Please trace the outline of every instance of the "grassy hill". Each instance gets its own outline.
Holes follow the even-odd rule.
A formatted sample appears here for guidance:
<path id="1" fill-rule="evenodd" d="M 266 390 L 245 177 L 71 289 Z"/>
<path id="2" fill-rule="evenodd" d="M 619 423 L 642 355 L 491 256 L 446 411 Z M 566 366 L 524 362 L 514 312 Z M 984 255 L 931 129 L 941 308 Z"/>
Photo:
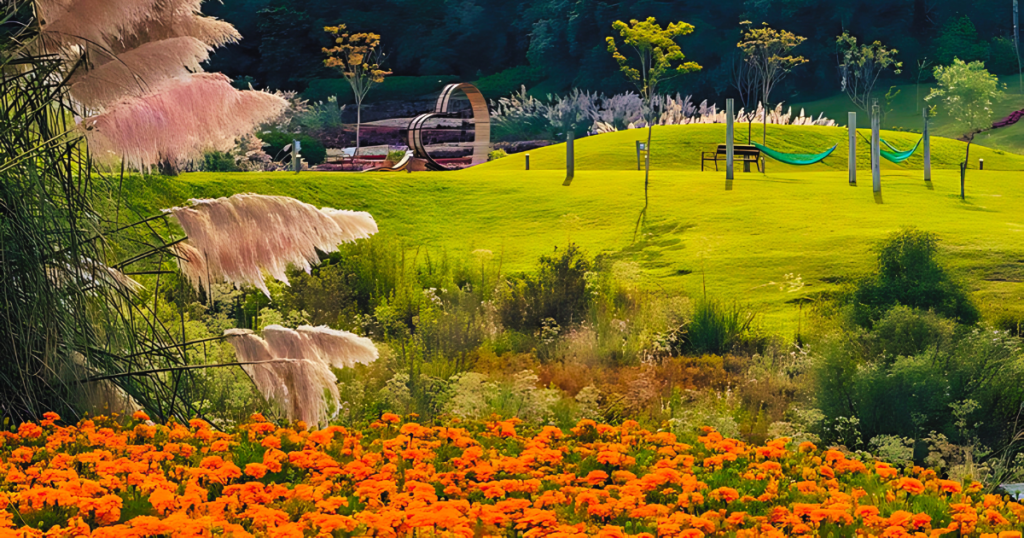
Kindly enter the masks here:
<path id="1" fill-rule="evenodd" d="M 926 103 L 923 99 L 934 85 L 930 84 L 912 85 L 912 84 L 896 86 L 900 91 L 893 103 L 891 112 L 886 115 L 883 128 L 920 132 L 922 128 L 921 110 Z M 792 105 L 795 112 L 804 107 L 808 114 L 824 113 L 826 117 L 832 118 L 842 125 L 846 125 L 848 112 L 857 111 L 859 126 L 870 126 L 870 116 L 862 111 L 858 111 L 845 94 L 839 93 L 831 97 L 811 102 L 799 102 Z M 989 147 L 1024 154 L 1024 125 L 1016 125 L 976 136 L 975 143 Z M 994 109 L 997 118 L 1001 118 L 1016 110 L 1024 109 L 1024 93 L 1021 92 L 1017 76 L 1000 77 L 1000 81 L 1006 85 L 1005 99 L 995 104 Z M 942 136 L 956 138 L 962 134 L 952 127 L 950 118 L 945 114 L 940 112 L 938 116 L 932 119 L 933 133 Z M 880 88 L 880 96 L 889 88 Z"/>
<path id="2" fill-rule="evenodd" d="M 490 249 L 505 271 L 530 270 L 539 256 L 572 240 L 589 253 L 639 265 L 644 285 L 698 297 L 706 286 L 709 295 L 746 305 L 761 314 L 764 328 L 776 332 L 793 331 L 800 319 L 798 302 L 835 287 L 839 281 L 871 270 L 873 243 L 903 225 L 914 225 L 939 234 L 948 263 L 966 276 L 985 312 L 1024 309 L 1024 188 L 1024 157 L 979 147 L 988 167 L 1002 170 L 969 171 L 966 202 L 960 201 L 957 162 L 964 146 L 953 140 L 935 140 L 935 177 L 930 185 L 922 181 L 918 155 L 905 166 L 885 165 L 882 196 L 874 197 L 864 149 L 858 187 L 848 187 L 843 146 L 823 164 L 799 168 L 768 161 L 768 174 L 739 174 L 734 182 L 725 182 L 724 172 L 699 172 L 699 150 L 712 148 L 724 134 L 724 126 L 703 125 L 655 128 L 648 225 L 634 243 L 634 224 L 643 205 L 643 173 L 637 172 L 633 141 L 642 135 L 635 130 L 577 140 L 577 174 L 570 187 L 564 187 L 564 145 L 530 151 L 534 170 L 524 171 L 520 155 L 462 171 L 443 173 L 236 173 L 196 173 L 174 178 L 135 178 L 129 187 L 139 209 L 145 212 L 185 201 L 188 197 L 216 197 L 242 192 L 288 195 L 316 205 L 371 211 L 384 233 L 400 238 L 411 249 L 430 249 L 468 258 L 475 249 Z M 846 137 L 844 129 L 815 127 L 775 127 L 770 132 L 769 145 L 785 150 L 819 151 Z M 898 147 L 916 140 L 911 133 L 884 133 Z"/>

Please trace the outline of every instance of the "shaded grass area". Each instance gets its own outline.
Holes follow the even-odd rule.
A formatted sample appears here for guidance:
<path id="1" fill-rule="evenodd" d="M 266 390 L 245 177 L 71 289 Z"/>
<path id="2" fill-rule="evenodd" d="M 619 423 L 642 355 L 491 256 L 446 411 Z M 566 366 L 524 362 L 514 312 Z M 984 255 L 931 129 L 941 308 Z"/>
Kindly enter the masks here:
<path id="1" fill-rule="evenodd" d="M 563 187 L 564 146 L 531 151 L 535 169 L 525 172 L 515 156 L 464 171 L 445 173 L 235 173 L 196 173 L 174 178 L 150 177 L 130 181 L 131 202 L 142 212 L 185 202 L 186 198 L 225 196 L 241 192 L 292 196 L 315 205 L 370 211 L 384 233 L 400 238 L 410 250 L 428 249 L 468 258 L 475 249 L 491 250 L 505 272 L 531 270 L 538 257 L 574 241 L 590 253 L 640 265 L 646 285 L 670 294 L 708 295 L 724 301 L 736 301 L 761 313 L 760 324 L 769 331 L 792 332 L 800 322 L 801 304 L 873 268 L 872 245 L 891 231 L 910 224 L 939 235 L 944 260 L 967 279 L 984 312 L 1024 309 L 1024 193 L 1021 188 L 1024 172 L 972 171 L 968 173 L 967 201 L 959 201 L 959 179 L 953 158 L 963 147 L 958 141 L 937 140 L 934 181 L 927 185 L 913 165 L 884 167 L 882 196 L 873 195 L 867 165 L 860 172 L 860 186 L 848 187 L 844 155 L 802 170 L 769 161 L 768 174 L 739 174 L 734 182 L 726 182 L 723 172 L 699 172 L 698 150 L 705 140 L 714 140 L 716 126 L 656 128 L 648 223 L 634 243 L 634 223 L 643 204 L 643 173 L 635 171 L 634 132 L 617 133 L 578 141 L 576 176 L 570 187 Z M 768 138 L 790 130 L 808 143 L 823 142 L 842 128 L 777 128 Z M 989 163 L 1024 171 L 1024 157 L 979 149 Z M 912 135 L 885 134 L 894 144 Z"/>
<path id="2" fill-rule="evenodd" d="M 900 92 L 893 101 L 892 112 L 886 115 L 882 128 L 906 130 L 920 132 L 922 128 L 921 110 L 926 105 L 936 105 L 934 101 L 928 103 L 923 100 L 934 84 L 921 84 L 919 88 L 915 84 L 897 85 Z M 794 113 L 798 113 L 802 106 L 807 113 L 816 115 L 823 112 L 825 116 L 835 120 L 842 125 L 847 125 L 847 112 L 858 111 L 858 125 L 870 126 L 870 117 L 867 113 L 857 110 L 845 94 L 839 93 L 831 97 L 815 101 L 793 104 Z M 1024 154 L 1024 125 L 1019 124 L 978 135 L 975 139 L 976 144 L 996 149 Z M 1004 99 L 994 104 L 995 118 L 1001 118 L 1013 111 L 1024 109 L 1024 96 L 1021 92 L 1017 75 L 1000 77 L 1000 81 L 1007 85 Z M 959 137 L 962 133 L 953 128 L 951 119 L 941 111 L 941 105 L 939 114 L 931 120 L 933 134 L 953 138 Z M 882 96 L 888 89 L 880 83 L 878 95 L 881 104 L 885 102 Z"/>

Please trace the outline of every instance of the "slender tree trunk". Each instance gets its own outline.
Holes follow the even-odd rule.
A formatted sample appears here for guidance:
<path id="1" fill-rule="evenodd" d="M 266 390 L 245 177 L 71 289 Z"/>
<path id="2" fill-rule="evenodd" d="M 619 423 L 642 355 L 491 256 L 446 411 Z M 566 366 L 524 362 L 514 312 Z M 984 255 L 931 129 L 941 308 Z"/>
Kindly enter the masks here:
<path id="1" fill-rule="evenodd" d="M 356 153 L 360 147 L 360 141 L 361 119 L 361 108 L 362 98 L 357 99 L 357 119 L 356 142 Z"/>
<path id="2" fill-rule="evenodd" d="M 650 165 L 651 145 L 653 124 L 649 123 L 648 128 L 647 151 L 645 159 L 645 200 L 644 213 L 646 214 L 648 203 L 648 193 L 649 179 Z"/>
<path id="3" fill-rule="evenodd" d="M 645 179 L 644 188 L 645 204 L 639 215 L 635 226 L 634 235 L 634 242 L 642 223 L 645 222 L 649 201 L 648 192 L 649 180 L 650 164 L 651 146 L 653 123 L 649 121 L 648 124 L 648 135 L 645 159 Z"/>
<path id="4" fill-rule="evenodd" d="M 961 199 L 965 201 L 965 179 L 967 166 L 968 166 L 970 150 L 971 143 L 973 142 L 974 134 L 971 134 L 968 139 L 968 146 L 967 144 L 965 159 L 961 167 Z"/>

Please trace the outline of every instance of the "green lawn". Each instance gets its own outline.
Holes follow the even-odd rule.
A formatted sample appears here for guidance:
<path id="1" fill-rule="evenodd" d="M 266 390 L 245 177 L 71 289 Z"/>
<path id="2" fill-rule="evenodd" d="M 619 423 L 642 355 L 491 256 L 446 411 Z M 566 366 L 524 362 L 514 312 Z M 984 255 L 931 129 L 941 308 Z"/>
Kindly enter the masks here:
<path id="1" fill-rule="evenodd" d="M 882 128 L 888 128 L 920 132 L 923 124 L 921 116 L 922 107 L 927 103 L 923 100 L 933 85 L 921 84 L 919 89 L 915 84 L 896 86 L 901 91 L 892 104 L 892 112 L 886 115 Z M 870 126 L 870 118 L 865 112 L 857 110 L 845 94 L 839 93 L 831 97 L 813 102 L 801 102 L 792 104 L 794 112 L 798 113 L 801 107 L 805 108 L 808 115 L 817 115 L 823 112 L 825 116 L 835 120 L 841 125 L 846 125 L 848 112 L 857 111 L 859 126 Z M 1024 123 L 978 135 L 974 142 L 981 145 L 1024 154 Z M 1017 76 L 1000 77 L 1000 81 L 1006 85 L 1005 99 L 995 104 L 994 109 L 996 118 L 1001 118 L 1016 110 L 1024 109 L 1024 94 L 1022 94 Z M 950 118 L 941 112 L 941 105 L 939 116 L 932 119 L 933 133 L 954 138 L 964 134 L 952 128 Z M 888 89 L 878 85 L 880 102 L 884 103 L 882 96 Z M 926 104 L 936 105 L 934 101 Z"/>
<path id="2" fill-rule="evenodd" d="M 736 300 L 760 312 L 765 329 L 780 332 L 793 331 L 798 319 L 798 300 L 832 288 L 836 280 L 871 270 L 871 245 L 890 231 L 908 224 L 936 232 L 941 238 L 947 262 L 965 275 L 984 309 L 1024 309 L 1024 222 L 1023 157 L 979 147 L 978 155 L 994 168 L 1019 171 L 969 171 L 966 202 L 960 202 L 957 163 L 963 144 L 949 140 L 935 140 L 935 180 L 928 186 L 912 158 L 908 166 L 885 165 L 881 198 L 873 196 L 864 147 L 858 187 L 848 187 L 843 146 L 823 164 L 798 169 L 769 161 L 767 174 L 740 174 L 730 185 L 723 172 L 699 172 L 699 152 L 722 138 L 724 126 L 704 125 L 655 128 L 648 226 L 634 243 L 634 223 L 643 204 L 643 174 L 636 171 L 633 141 L 642 135 L 637 130 L 577 140 L 577 174 L 570 187 L 564 187 L 564 145 L 531 151 L 533 171 L 523 171 L 523 156 L 514 156 L 464 171 L 443 173 L 288 173 L 186 174 L 178 178 L 149 178 L 132 182 L 133 199 L 150 209 L 180 203 L 190 197 L 211 197 L 243 192 L 287 195 L 321 206 L 371 211 L 384 233 L 400 237 L 409 248 L 444 250 L 455 256 L 468 256 L 476 249 L 491 250 L 507 272 L 533 268 L 537 257 L 572 240 L 590 252 L 640 264 L 648 286 L 698 296 L 706 282 L 707 293 L 726 300 Z M 768 144 L 784 150 L 798 146 L 817 152 L 846 137 L 844 129 L 775 127 Z M 897 146 L 917 139 L 911 134 L 885 133 Z"/>

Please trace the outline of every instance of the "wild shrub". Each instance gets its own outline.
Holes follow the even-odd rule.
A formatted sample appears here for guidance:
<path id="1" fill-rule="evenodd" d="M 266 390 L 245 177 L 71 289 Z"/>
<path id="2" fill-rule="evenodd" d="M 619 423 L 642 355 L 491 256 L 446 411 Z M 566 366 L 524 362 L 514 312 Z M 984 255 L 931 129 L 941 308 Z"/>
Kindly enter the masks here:
<path id="1" fill-rule="evenodd" d="M 204 155 L 203 171 L 212 172 L 236 172 L 240 170 L 232 156 L 226 153 L 217 151 L 207 152 Z"/>
<path id="2" fill-rule="evenodd" d="M 752 315 L 743 312 L 738 305 L 727 306 L 716 300 L 705 298 L 697 303 L 694 309 L 692 318 L 687 328 L 687 340 L 692 351 L 701 354 L 723 354 L 731 350 L 732 345 L 736 343 L 741 334 L 749 328 L 753 319 Z"/>
<path id="3" fill-rule="evenodd" d="M 971 419 L 971 434 L 986 446 L 1001 446 L 1012 433 L 1009 425 L 1013 423 L 1024 400 L 1024 358 L 1021 354 L 1019 341 L 1005 333 L 988 328 L 960 328 L 955 336 L 955 343 L 944 347 L 927 349 L 913 356 L 898 356 L 891 360 L 872 360 L 869 346 L 865 348 L 857 338 L 846 337 L 823 343 L 815 357 L 814 374 L 817 405 L 825 415 L 827 423 L 833 423 L 841 417 L 857 417 L 864 440 L 881 435 L 893 435 L 921 439 L 925 432 L 934 431 L 961 442 L 965 434 L 957 424 L 958 418 L 950 413 L 950 405 L 970 400 L 978 403 Z"/>
<path id="4" fill-rule="evenodd" d="M 258 133 L 258 137 L 267 144 L 266 151 L 275 161 L 290 160 L 290 153 L 286 154 L 283 149 L 295 140 L 300 142 L 301 147 L 299 152 L 305 162 L 314 165 L 323 163 L 326 157 L 326 149 L 321 142 L 310 136 L 303 134 L 295 134 L 273 130 L 268 132 Z"/>
<path id="5" fill-rule="evenodd" d="M 499 319 L 506 328 L 523 331 L 534 331 L 540 329 L 545 319 L 553 320 L 559 327 L 567 327 L 585 321 L 591 302 L 586 275 L 593 269 L 593 263 L 577 245 L 571 244 L 560 252 L 556 249 L 553 255 L 540 257 L 537 275 L 521 274 L 508 277 L 499 292 L 497 308 Z"/>
<path id="6" fill-rule="evenodd" d="M 937 259 L 938 239 L 934 234 L 911 227 L 902 229 L 891 234 L 877 245 L 877 268 L 875 273 L 864 278 L 856 285 L 852 295 L 855 321 L 861 325 L 868 326 L 883 315 L 886 310 L 899 304 L 924 310 L 931 310 L 945 317 L 969 324 L 977 321 L 980 315 L 964 286 L 950 275 Z"/>
<path id="7" fill-rule="evenodd" d="M 951 341 L 955 327 L 954 323 L 931 312 L 926 312 L 902 305 L 898 305 L 885 312 L 880 320 L 875 322 L 872 332 L 875 338 L 874 345 L 877 355 L 885 357 L 912 356 L 931 348 L 943 348 Z"/>

